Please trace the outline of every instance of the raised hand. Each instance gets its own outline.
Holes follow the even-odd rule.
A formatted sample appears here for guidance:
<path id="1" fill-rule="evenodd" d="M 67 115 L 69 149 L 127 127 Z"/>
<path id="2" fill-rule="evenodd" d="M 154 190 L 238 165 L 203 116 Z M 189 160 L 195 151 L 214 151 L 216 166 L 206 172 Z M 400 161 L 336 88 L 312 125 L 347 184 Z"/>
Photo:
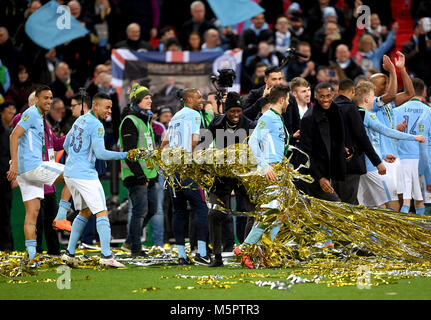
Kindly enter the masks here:
<path id="1" fill-rule="evenodd" d="M 399 51 L 396 52 L 395 63 L 396 67 L 400 69 L 405 67 L 405 58 L 404 54 Z"/>

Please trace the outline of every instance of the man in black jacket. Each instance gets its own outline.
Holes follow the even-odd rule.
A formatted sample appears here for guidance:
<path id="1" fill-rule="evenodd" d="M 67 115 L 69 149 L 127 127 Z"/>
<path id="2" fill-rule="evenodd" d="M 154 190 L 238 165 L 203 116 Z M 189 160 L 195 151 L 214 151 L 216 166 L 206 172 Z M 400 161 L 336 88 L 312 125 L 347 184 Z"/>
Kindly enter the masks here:
<path id="1" fill-rule="evenodd" d="M 353 156 L 351 160 L 347 163 L 346 169 L 347 169 L 345 181 L 334 181 L 334 187 L 335 191 L 339 196 L 342 202 L 358 205 L 357 195 L 360 175 L 367 173 L 365 163 L 364 152 L 376 168 L 377 166 L 379 174 L 383 174 L 386 170 L 381 160 L 375 151 L 366 133 L 362 118 L 356 105 L 352 102 L 352 98 L 355 92 L 353 80 L 345 79 L 340 82 L 339 94 L 333 101 L 339 105 L 344 125 L 345 133 L 345 146 Z"/>
<path id="2" fill-rule="evenodd" d="M 344 181 L 346 172 L 346 162 L 348 155 L 345 148 L 345 138 L 344 127 L 340 107 L 333 102 L 333 90 L 331 84 L 324 82 L 317 84 L 314 95 L 315 93 L 316 104 L 306 112 L 301 121 L 301 128 L 300 149 L 306 153 L 310 159 L 310 167 L 309 172 L 315 181 L 307 186 L 307 192 L 314 197 L 330 201 L 340 201 L 339 197 L 332 186 L 331 181 Z"/>
<path id="3" fill-rule="evenodd" d="M 253 121 L 259 118 L 265 101 L 264 97 L 268 95 L 273 86 L 281 84 L 283 77 L 282 71 L 277 66 L 269 66 L 265 71 L 265 75 L 264 79 L 265 85 L 257 89 L 251 90 L 244 104 L 244 115 Z M 289 104 L 286 112 L 282 114 L 285 125 L 289 133 L 291 145 L 296 145 L 296 139 L 299 138 L 299 134 L 300 120 L 299 111 L 295 97 L 290 94 L 289 100 Z"/>
<path id="4" fill-rule="evenodd" d="M 216 259 L 209 266 L 214 267 L 223 265 L 221 254 L 222 250 L 222 226 L 226 219 L 232 219 L 232 216 L 224 213 L 217 209 L 220 204 L 218 199 L 222 201 L 222 207 L 229 207 L 231 193 L 233 189 L 236 196 L 240 195 L 243 200 L 243 210 L 248 211 L 253 210 L 253 206 L 248 198 L 246 190 L 243 186 L 238 186 L 238 180 L 229 178 L 217 178 L 209 196 L 209 205 L 210 207 L 208 217 L 210 239 Z M 234 92 L 228 92 L 224 107 L 224 115 L 217 115 L 208 127 L 209 134 L 207 135 L 214 138 L 216 149 L 222 149 L 232 144 L 245 143 L 254 126 L 252 121 L 243 115 L 241 99 L 238 93 Z M 208 146 L 214 141 L 211 139 L 206 139 L 205 145 Z M 249 228 L 251 228 L 252 221 L 248 221 Z M 238 212 L 241 209 L 237 208 Z"/>
<path id="5" fill-rule="evenodd" d="M 0 105 L 0 111 L 2 115 L 0 119 L 0 251 L 13 250 L 13 241 L 11 229 L 10 218 L 12 199 L 12 192 L 11 183 L 7 179 L 7 171 L 9 167 L 10 154 L 9 141 L 11 130 L 7 123 L 4 122 L 5 117 L 4 116 L 7 112 L 6 104 Z"/>

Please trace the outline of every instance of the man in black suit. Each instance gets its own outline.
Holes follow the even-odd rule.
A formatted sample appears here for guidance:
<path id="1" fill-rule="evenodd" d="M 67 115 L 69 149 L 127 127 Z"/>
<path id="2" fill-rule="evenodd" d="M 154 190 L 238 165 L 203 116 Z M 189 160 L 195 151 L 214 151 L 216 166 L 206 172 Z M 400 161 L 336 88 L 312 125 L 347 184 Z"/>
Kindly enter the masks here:
<path id="1" fill-rule="evenodd" d="M 352 102 L 352 98 L 355 92 L 353 80 L 345 79 L 340 82 L 339 89 L 339 95 L 333 100 L 340 108 L 345 130 L 345 147 L 349 150 L 349 154 L 353 155 L 352 159 L 347 163 L 346 170 L 347 168 L 346 176 L 344 181 L 334 181 L 334 189 L 342 201 L 351 204 L 358 205 L 357 195 L 359 183 L 360 175 L 367 173 L 365 163 L 364 152 L 376 168 L 377 166 L 379 174 L 383 174 L 386 170 L 380 158 L 376 153 L 366 133 L 362 118 L 359 112 L 358 106 Z"/>
<path id="2" fill-rule="evenodd" d="M 314 92 L 316 101 L 316 104 L 305 113 L 302 119 L 300 128 L 301 132 L 300 145 L 300 149 L 306 153 L 310 159 L 310 168 L 308 173 L 314 178 L 314 182 L 307 186 L 307 193 L 314 197 L 330 201 L 340 201 L 339 197 L 332 185 L 332 181 L 344 181 L 346 172 L 346 163 L 351 155 L 347 154 L 345 147 L 344 127 L 340 107 L 332 101 L 334 93 L 331 84 L 327 82 L 322 82 L 317 85 Z"/>
<path id="3" fill-rule="evenodd" d="M 265 85 L 259 88 L 250 91 L 244 104 L 244 116 L 252 120 L 256 120 L 261 116 L 262 109 L 265 105 L 265 101 L 264 97 L 268 95 L 272 87 L 280 84 L 284 78 L 282 71 L 277 66 L 269 66 L 265 71 L 265 75 L 264 79 Z M 295 97 L 290 94 L 289 100 L 289 104 L 286 112 L 282 114 L 285 124 L 290 136 L 290 144 L 295 145 L 299 135 L 300 120 L 299 111 Z"/>

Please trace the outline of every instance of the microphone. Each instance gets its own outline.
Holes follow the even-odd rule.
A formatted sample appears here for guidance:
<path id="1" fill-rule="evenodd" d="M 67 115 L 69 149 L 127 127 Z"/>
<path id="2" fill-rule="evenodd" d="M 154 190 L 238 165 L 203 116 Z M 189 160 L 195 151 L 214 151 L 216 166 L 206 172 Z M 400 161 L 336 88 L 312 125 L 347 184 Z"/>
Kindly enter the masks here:
<path id="1" fill-rule="evenodd" d="M 309 58 L 309 56 L 303 54 L 298 52 L 297 51 L 295 48 L 289 48 L 285 51 L 288 52 L 290 56 L 296 57 Z"/>

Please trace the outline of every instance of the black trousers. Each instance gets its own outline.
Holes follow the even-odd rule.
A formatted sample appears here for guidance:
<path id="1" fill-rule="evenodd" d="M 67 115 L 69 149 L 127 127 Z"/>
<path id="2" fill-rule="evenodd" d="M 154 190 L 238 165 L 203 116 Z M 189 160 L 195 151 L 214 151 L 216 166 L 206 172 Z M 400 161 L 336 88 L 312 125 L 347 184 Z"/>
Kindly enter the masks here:
<path id="1" fill-rule="evenodd" d="M 13 249 L 13 241 L 10 216 L 11 212 L 12 196 L 12 191 L 10 186 L 10 182 L 5 181 L 0 183 L 0 251 L 7 251 L 5 250 L 12 251 Z"/>
<path id="2" fill-rule="evenodd" d="M 59 255 L 60 253 L 59 239 L 58 238 L 57 232 L 52 226 L 53 221 L 57 215 L 58 207 L 55 193 L 51 193 L 49 194 L 45 194 L 43 200 L 41 200 L 41 204 L 36 227 L 36 235 L 37 245 L 36 249 L 40 254 L 43 250 L 42 246 L 43 236 L 44 234 L 47 247 L 47 253 L 51 255 Z"/>
<path id="3" fill-rule="evenodd" d="M 243 187 L 238 187 L 235 182 L 224 181 L 224 183 L 217 183 L 213 191 L 209 195 L 209 204 L 210 208 L 208 214 L 209 235 L 214 254 L 221 254 L 223 247 L 229 246 L 229 241 L 227 245 L 225 240 L 234 239 L 233 228 L 232 226 L 231 232 L 223 233 L 223 227 L 230 219 L 232 222 L 232 215 L 221 212 L 214 207 L 215 204 L 221 204 L 216 200 L 218 199 L 222 202 L 223 207 L 230 208 L 230 197 L 233 189 L 235 190 L 235 194 L 241 194 L 242 201 L 241 205 L 244 211 L 250 211 L 254 210 L 254 206 L 251 203 Z"/>
<path id="4" fill-rule="evenodd" d="M 358 205 L 359 203 L 357 199 L 358 188 L 359 184 L 360 176 L 359 174 L 346 174 L 345 181 L 334 181 L 334 184 L 333 184 L 335 192 L 338 194 L 342 202 L 354 205 Z"/>

